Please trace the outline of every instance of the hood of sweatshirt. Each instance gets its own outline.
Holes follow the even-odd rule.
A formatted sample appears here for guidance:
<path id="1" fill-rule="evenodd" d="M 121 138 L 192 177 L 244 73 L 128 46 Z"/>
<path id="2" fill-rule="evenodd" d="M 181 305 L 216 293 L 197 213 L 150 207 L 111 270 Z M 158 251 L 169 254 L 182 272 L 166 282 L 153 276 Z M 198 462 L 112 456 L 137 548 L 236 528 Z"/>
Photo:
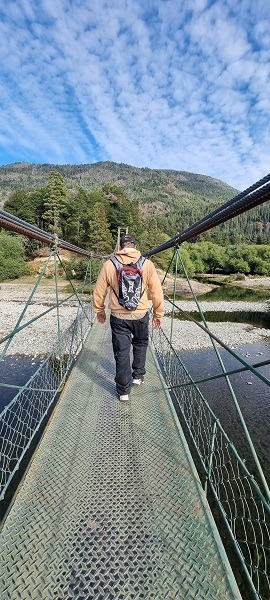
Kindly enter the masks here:
<path id="1" fill-rule="evenodd" d="M 141 255 L 141 252 L 135 248 L 131 247 L 126 247 L 116 252 L 115 255 L 119 261 L 120 262 L 124 264 L 135 263 L 138 261 Z"/>

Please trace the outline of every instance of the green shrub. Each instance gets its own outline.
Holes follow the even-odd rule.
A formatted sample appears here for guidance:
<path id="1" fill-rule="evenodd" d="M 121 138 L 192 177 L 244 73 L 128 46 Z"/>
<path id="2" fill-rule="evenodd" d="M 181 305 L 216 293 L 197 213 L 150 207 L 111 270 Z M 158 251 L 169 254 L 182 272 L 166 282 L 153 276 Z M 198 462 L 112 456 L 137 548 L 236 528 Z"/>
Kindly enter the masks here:
<path id="1" fill-rule="evenodd" d="M 91 281 L 95 282 L 99 273 L 102 263 L 100 259 L 93 258 L 91 261 L 91 268 L 89 263 L 87 257 L 82 259 L 72 259 L 69 263 L 65 262 L 64 263 L 68 279 L 84 280 L 86 272 L 87 270 L 87 281 L 89 281 L 91 273 Z"/>
<path id="2" fill-rule="evenodd" d="M 21 239 L 15 236 L 5 232 L 0 232 L 0 281 L 3 281 L 7 279 L 13 279 L 18 278 L 25 274 L 26 270 L 26 266 L 24 258 L 24 250 L 23 245 Z"/>

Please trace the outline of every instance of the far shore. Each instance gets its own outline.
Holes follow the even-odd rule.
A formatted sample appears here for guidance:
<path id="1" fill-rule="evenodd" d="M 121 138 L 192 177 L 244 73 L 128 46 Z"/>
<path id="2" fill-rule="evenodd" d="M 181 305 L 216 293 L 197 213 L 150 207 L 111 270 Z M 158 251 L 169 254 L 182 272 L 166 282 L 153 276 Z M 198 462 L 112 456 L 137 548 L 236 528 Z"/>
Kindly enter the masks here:
<path id="1" fill-rule="evenodd" d="M 224 283 L 226 284 L 230 282 L 234 287 L 254 290 L 258 289 L 259 290 L 263 289 L 268 292 L 269 290 L 269 301 L 270 299 L 270 277 L 260 276 L 243 276 L 243 279 L 237 279 L 235 276 L 216 274 L 211 275 L 209 274 L 202 277 L 194 278 L 191 282 L 192 287 L 196 295 L 200 296 L 208 293 L 218 287 L 215 283 L 218 279 L 220 283 Z M 177 277 L 175 293 L 180 296 L 188 298 L 193 297 L 188 283 L 186 279 L 182 277 Z M 174 276 L 171 274 L 167 274 L 164 286 L 164 291 L 168 294 L 172 294 L 174 290 Z M 156 269 L 162 282 L 165 274 L 166 273 L 159 269 Z"/>

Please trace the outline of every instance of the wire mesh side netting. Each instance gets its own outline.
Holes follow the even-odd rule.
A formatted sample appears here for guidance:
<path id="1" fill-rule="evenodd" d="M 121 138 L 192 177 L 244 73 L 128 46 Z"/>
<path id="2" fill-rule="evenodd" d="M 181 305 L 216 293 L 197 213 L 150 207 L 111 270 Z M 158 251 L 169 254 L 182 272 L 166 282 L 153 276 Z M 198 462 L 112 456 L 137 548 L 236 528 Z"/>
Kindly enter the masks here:
<path id="1" fill-rule="evenodd" d="M 233 543 L 237 555 L 242 563 L 250 585 L 257 597 L 267 600 L 270 590 L 270 579 L 268 570 L 270 515 L 268 503 L 254 477 L 247 468 L 248 461 L 243 461 L 212 410 L 203 394 L 190 375 L 180 356 L 174 349 L 170 341 L 162 330 L 153 331 L 153 342 L 160 366 L 188 441 L 203 484 L 205 485 L 217 504 Z"/>

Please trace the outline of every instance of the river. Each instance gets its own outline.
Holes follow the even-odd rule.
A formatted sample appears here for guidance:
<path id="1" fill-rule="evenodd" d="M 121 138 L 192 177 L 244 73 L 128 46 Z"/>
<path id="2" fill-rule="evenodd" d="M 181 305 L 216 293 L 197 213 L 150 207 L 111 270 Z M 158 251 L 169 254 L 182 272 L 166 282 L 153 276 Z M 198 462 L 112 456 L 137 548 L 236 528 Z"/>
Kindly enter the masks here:
<path id="1" fill-rule="evenodd" d="M 42 361 L 40 358 L 28 356 L 23 356 L 19 354 L 6 356 L 0 363 L 0 383 L 15 386 L 24 386 L 30 378 L 36 371 Z M 4 408 L 13 398 L 19 390 L 11 387 L 0 387 L 0 413 Z"/>
<path id="2" fill-rule="evenodd" d="M 266 475 L 270 473 L 270 388 L 249 370 L 230 376 L 230 380 L 260 461 Z M 202 384 L 198 386 L 226 432 L 235 445 L 241 457 L 245 458 L 249 455 L 243 432 L 235 406 L 227 384 L 223 377 Z M 196 351 L 178 353 L 195 381 L 223 373 L 213 348 Z M 237 347 L 235 352 L 248 363 L 253 364 L 269 360 L 270 354 L 270 341 L 262 341 L 252 344 L 247 344 Z M 227 371 L 241 368 L 241 364 L 223 348 L 220 348 L 220 354 Z M 264 376 L 270 379 L 270 364 L 259 369 Z"/>

